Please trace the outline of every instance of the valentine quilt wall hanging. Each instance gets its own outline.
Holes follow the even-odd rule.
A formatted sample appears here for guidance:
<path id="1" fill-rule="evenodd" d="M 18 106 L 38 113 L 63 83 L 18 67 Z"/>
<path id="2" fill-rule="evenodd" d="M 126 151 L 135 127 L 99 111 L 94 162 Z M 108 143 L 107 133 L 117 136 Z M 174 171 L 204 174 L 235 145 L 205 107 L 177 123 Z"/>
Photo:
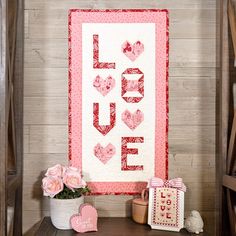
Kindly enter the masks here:
<path id="1" fill-rule="evenodd" d="M 148 179 L 154 176 L 165 179 L 167 178 L 168 153 L 168 32 L 168 11 L 155 9 L 103 10 L 86 10 L 74 9 L 69 11 L 69 157 L 71 165 L 80 168 L 93 194 L 136 194 L 146 187 Z"/>

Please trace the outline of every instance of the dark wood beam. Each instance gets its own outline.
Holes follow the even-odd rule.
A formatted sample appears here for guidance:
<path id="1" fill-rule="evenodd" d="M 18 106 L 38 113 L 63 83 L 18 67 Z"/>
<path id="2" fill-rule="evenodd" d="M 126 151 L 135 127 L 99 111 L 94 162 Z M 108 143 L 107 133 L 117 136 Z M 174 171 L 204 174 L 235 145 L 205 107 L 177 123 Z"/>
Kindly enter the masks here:
<path id="1" fill-rule="evenodd" d="M 7 191 L 10 192 L 15 191 L 18 187 L 21 182 L 19 181 L 21 181 L 21 177 L 18 175 L 8 175 L 7 178 Z"/>
<path id="2" fill-rule="evenodd" d="M 229 117 L 229 110 L 230 98 L 229 94 L 230 90 L 229 65 L 229 43 L 228 32 L 229 28 L 228 23 L 228 13 L 227 15 L 228 7 L 228 0 L 220 0 L 220 23 L 220 38 L 219 42 L 220 50 L 219 54 L 220 56 L 220 69 L 219 77 L 220 81 L 219 86 L 219 130 L 218 135 L 219 139 L 218 143 L 219 143 L 218 157 L 216 165 L 217 169 L 216 171 L 217 175 L 216 175 L 218 186 L 218 198 L 219 216 L 217 220 L 217 224 L 218 228 L 216 231 L 218 235 L 227 235 L 227 231 L 229 227 L 228 224 L 227 199 L 223 186 L 223 177 L 226 173 L 226 162 L 228 143 Z"/>
<path id="3" fill-rule="evenodd" d="M 15 197 L 15 207 L 17 210 L 14 214 L 14 227 L 13 232 L 14 236 L 22 236 L 22 196 L 23 174 L 23 82 L 24 72 L 23 74 L 24 68 L 24 0 L 18 0 L 17 18 L 16 29 L 16 44 L 15 49 L 14 68 L 14 79 L 13 83 L 14 89 L 13 97 L 14 111 L 15 137 L 16 151 L 16 172 L 19 177 L 19 184 L 16 190 Z"/>
<path id="4" fill-rule="evenodd" d="M 223 178 L 223 186 L 232 190 L 236 192 L 236 177 L 231 176 L 227 175 L 224 175 Z"/>
<path id="5" fill-rule="evenodd" d="M 228 15 L 230 28 L 232 40 L 233 43 L 234 55 L 236 58 L 236 24 L 235 11 L 233 5 L 232 0 L 228 0 Z"/>
<path id="6" fill-rule="evenodd" d="M 0 235 L 6 235 L 7 231 L 7 222 L 6 218 L 7 214 L 7 205 L 6 207 L 7 199 L 6 187 L 7 183 L 7 157 L 6 159 L 7 153 L 7 131 L 6 127 L 7 127 L 6 113 L 7 79 L 7 65 L 6 67 L 7 59 L 7 54 L 6 50 L 7 46 L 7 7 L 7 0 L 0 0 L 0 20 L 1 18 L 0 27 L 0 58 L 1 62 L 0 77 Z"/>

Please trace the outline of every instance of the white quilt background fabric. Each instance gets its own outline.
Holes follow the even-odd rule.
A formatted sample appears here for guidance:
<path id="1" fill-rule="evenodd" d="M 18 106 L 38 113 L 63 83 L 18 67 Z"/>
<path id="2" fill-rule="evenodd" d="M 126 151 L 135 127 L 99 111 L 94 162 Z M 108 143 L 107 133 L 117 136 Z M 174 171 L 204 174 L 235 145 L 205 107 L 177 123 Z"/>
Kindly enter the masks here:
<path id="1" fill-rule="evenodd" d="M 146 181 L 150 176 L 154 175 L 155 143 L 155 44 L 155 24 L 149 23 L 120 23 L 96 24 L 82 23 L 82 75 L 83 79 L 82 88 L 82 142 L 83 158 L 82 167 L 86 180 L 93 181 L 121 181 L 125 182 L 134 181 Z M 138 103 L 127 103 L 121 96 L 121 74 L 128 68 L 139 68 L 144 74 L 144 98 Z M 128 165 L 144 165 L 144 171 L 121 171 L 121 137 L 134 137 L 140 136 L 144 137 L 144 143 L 128 144 L 128 148 L 138 148 L 140 154 L 136 155 L 128 155 Z M 93 103 L 97 101 L 100 105 L 100 125 L 105 125 L 110 124 L 110 113 L 109 102 L 116 102 L 116 126 L 104 137 L 93 125 Z M 139 109 L 144 113 L 144 120 L 133 132 L 121 119 L 121 114 L 127 109 L 131 112 L 133 112 Z M 133 62 L 123 54 L 121 47 L 126 40 L 133 44 L 139 39 L 144 45 L 144 52 Z M 93 34 L 99 34 L 99 60 L 107 62 L 116 62 L 116 69 L 93 69 Z M 104 97 L 93 87 L 93 80 L 98 74 L 104 79 L 111 75 L 115 80 L 116 86 Z M 112 143 L 116 149 L 116 153 L 105 165 L 94 156 L 94 146 L 98 143 L 105 147 L 108 143 Z M 128 79 L 137 79 L 137 75 L 131 75 Z"/>

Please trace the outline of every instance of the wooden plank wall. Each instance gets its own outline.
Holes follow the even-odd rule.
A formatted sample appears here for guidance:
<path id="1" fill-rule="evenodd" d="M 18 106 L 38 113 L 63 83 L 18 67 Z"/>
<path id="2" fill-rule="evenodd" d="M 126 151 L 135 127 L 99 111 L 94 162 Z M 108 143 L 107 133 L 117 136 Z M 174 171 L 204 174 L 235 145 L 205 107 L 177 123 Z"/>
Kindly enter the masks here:
<path id="1" fill-rule="evenodd" d="M 214 235 L 215 191 L 215 131 L 217 124 L 215 115 L 216 93 L 217 82 L 216 75 L 216 0 L 152 0 L 146 1 L 142 0 L 102 0 L 98 1 L 94 0 L 25 0 L 25 54 L 24 141 L 24 200 L 23 204 L 24 214 L 24 231 L 30 232 L 31 227 L 40 220 L 42 216 L 48 214 L 48 202 L 42 195 L 40 188 L 42 171 L 51 165 L 58 163 L 67 163 L 67 84 L 68 80 L 67 69 L 68 62 L 67 53 L 67 14 L 69 8 L 166 8 L 170 10 L 170 76 L 169 80 L 170 96 L 170 112 L 169 117 L 170 121 L 169 144 L 170 153 L 169 158 L 169 177 L 182 176 L 188 188 L 186 196 L 186 214 L 192 209 L 196 209 L 202 212 L 208 232 Z M 130 214 L 130 196 L 101 196 L 87 198 L 87 201 L 93 202 L 99 211 L 100 216 L 125 216 Z"/>

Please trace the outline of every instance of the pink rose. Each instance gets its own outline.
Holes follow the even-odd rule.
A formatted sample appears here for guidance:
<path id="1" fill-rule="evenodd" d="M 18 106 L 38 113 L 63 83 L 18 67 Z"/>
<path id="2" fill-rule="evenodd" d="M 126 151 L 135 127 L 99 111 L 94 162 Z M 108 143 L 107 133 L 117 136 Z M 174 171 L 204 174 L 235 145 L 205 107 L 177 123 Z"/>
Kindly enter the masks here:
<path id="1" fill-rule="evenodd" d="M 63 171 L 64 167 L 62 165 L 58 164 L 50 168 L 48 168 L 48 169 L 45 175 L 45 176 L 49 176 L 62 177 L 63 173 Z"/>
<path id="2" fill-rule="evenodd" d="M 81 175 L 80 170 L 74 167 L 67 167 L 65 171 L 63 177 L 63 181 L 66 186 L 73 191 L 77 188 L 82 188 L 86 186 L 86 184 L 84 180 L 82 179 Z"/>
<path id="3" fill-rule="evenodd" d="M 44 196 L 48 196 L 52 198 L 57 194 L 62 191 L 64 186 L 63 185 L 62 179 L 60 177 L 52 176 L 46 176 L 48 177 L 44 177 L 42 181 L 42 187 L 44 192 Z"/>

